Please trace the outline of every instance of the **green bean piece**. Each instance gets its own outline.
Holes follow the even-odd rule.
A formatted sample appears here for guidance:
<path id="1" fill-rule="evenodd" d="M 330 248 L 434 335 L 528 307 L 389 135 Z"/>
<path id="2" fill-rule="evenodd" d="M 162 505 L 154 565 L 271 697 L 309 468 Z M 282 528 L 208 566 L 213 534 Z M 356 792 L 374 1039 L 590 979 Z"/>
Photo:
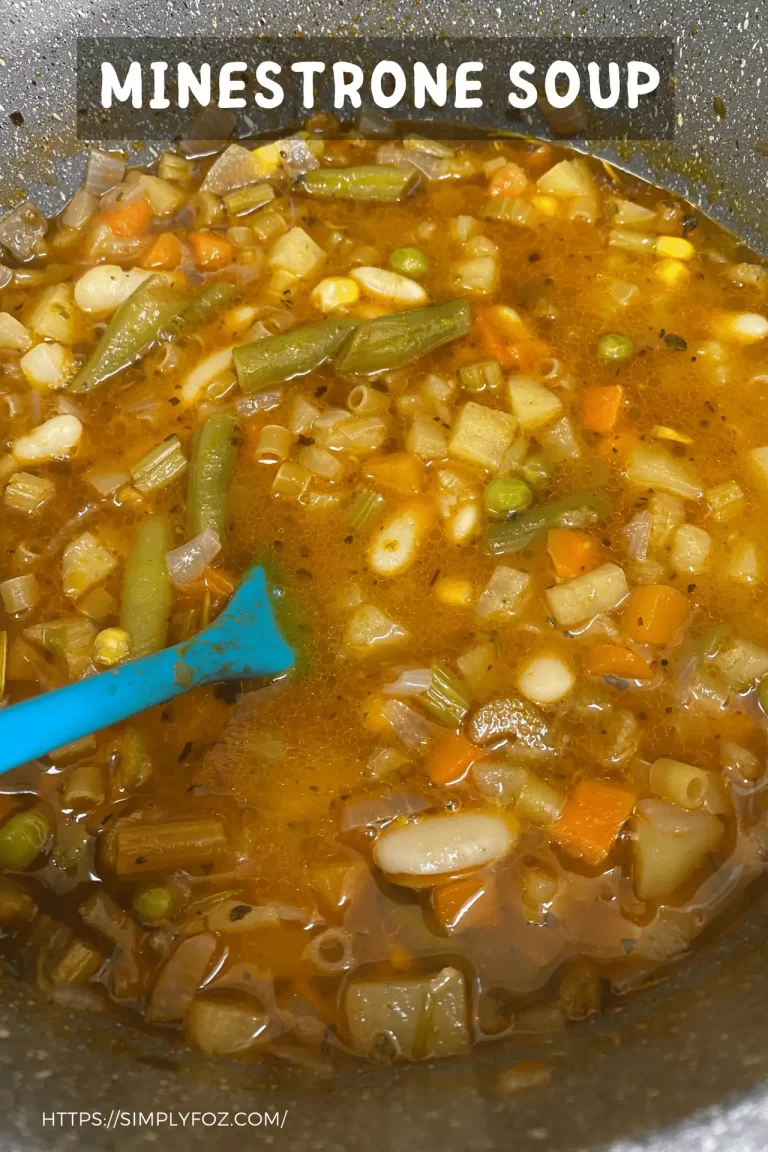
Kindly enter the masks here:
<path id="1" fill-rule="evenodd" d="M 440 662 L 431 666 L 432 679 L 430 687 L 423 697 L 424 705 L 440 723 L 448 727 L 457 728 L 462 724 L 468 713 L 471 706 L 471 697 L 465 683 L 445 665 Z"/>
<path id="2" fill-rule="evenodd" d="M 437 306 L 391 314 L 361 323 L 336 355 L 334 365 L 339 372 L 347 374 L 368 374 L 398 368 L 444 344 L 467 334 L 470 328 L 471 316 L 468 302 L 461 300 L 454 300 Z"/>
<path id="3" fill-rule="evenodd" d="M 425 275 L 429 269 L 429 260 L 425 253 L 416 247 L 405 246 L 396 249 L 392 252 L 389 262 L 392 270 L 402 275 L 410 277 L 419 277 Z"/>
<path id="4" fill-rule="evenodd" d="M 523 462 L 521 469 L 522 474 L 527 483 L 534 489 L 539 489 L 547 486 L 551 477 L 551 464 L 544 456 L 538 455 L 532 455 Z"/>
<path id="5" fill-rule="evenodd" d="M 505 517 L 512 513 L 518 513 L 527 509 L 533 501 L 533 492 L 527 483 L 522 479 L 510 476 L 496 478 L 488 484 L 485 490 L 485 502 L 488 512 L 495 517 Z"/>
<path id="6" fill-rule="evenodd" d="M 30 868 L 40 856 L 51 837 L 52 829 L 50 821 L 46 814 L 38 808 L 33 808 L 11 815 L 0 828 L 0 869 L 15 871 L 24 871 Z"/>
<path id="7" fill-rule="evenodd" d="M 414 168 L 383 165 L 364 165 L 344 168 L 316 168 L 304 174 L 299 183 L 308 194 L 322 198 L 341 199 L 357 201 L 397 201 L 413 187 L 418 174 Z"/>
<path id="8" fill-rule="evenodd" d="M 629 359 L 633 353 L 633 345 L 631 340 L 623 334 L 615 333 L 608 333 L 599 338 L 597 349 L 598 358 L 604 361 L 621 361 Z"/>
<path id="9" fill-rule="evenodd" d="M 336 353 L 344 341 L 357 326 L 357 322 L 350 319 L 338 319 L 311 324 L 276 335 L 265 337 L 235 349 L 234 362 L 240 386 L 244 392 L 250 393 L 313 371 Z"/>
<path id="10" fill-rule="evenodd" d="M 158 886 L 156 887 L 146 888 L 135 893 L 133 900 L 133 913 L 141 923 L 150 926 L 158 924 L 172 916 L 177 903 L 175 894 L 169 887 Z"/>
<path id="11" fill-rule="evenodd" d="M 181 319 L 180 335 L 194 332 L 202 325 L 210 321 L 216 313 L 236 295 L 236 289 L 234 285 L 222 282 L 208 285 L 189 305 L 185 310 Z"/>
<path id="12" fill-rule="evenodd" d="M 188 300 L 169 284 L 163 276 L 151 276 L 138 287 L 118 309 L 108 324 L 89 359 L 74 379 L 70 390 L 76 393 L 85 393 L 104 384 L 111 378 L 139 360 L 167 335 L 173 333 L 181 322 Z"/>
<path id="13" fill-rule="evenodd" d="M 490 525 L 486 531 L 485 540 L 486 551 L 493 555 L 500 555 L 520 552 L 542 537 L 552 527 L 571 527 L 603 518 L 611 509 L 610 501 L 601 493 L 575 493 L 567 497 L 541 507 L 530 510 L 503 522 Z"/>
<path id="14" fill-rule="evenodd" d="M 213 529 L 222 541 L 226 533 L 230 483 L 235 461 L 238 442 L 238 431 L 236 418 L 229 414 L 221 413 L 213 415 L 196 431 L 193 444 L 187 499 L 187 521 L 190 534 L 196 536 L 207 528 Z"/>
<path id="15" fill-rule="evenodd" d="M 164 557 L 171 547 L 170 523 L 164 514 L 153 514 L 145 518 L 140 524 L 127 561 L 123 588 L 120 624 L 131 636 L 131 656 L 137 658 L 165 647 L 171 601 L 171 587 Z"/>

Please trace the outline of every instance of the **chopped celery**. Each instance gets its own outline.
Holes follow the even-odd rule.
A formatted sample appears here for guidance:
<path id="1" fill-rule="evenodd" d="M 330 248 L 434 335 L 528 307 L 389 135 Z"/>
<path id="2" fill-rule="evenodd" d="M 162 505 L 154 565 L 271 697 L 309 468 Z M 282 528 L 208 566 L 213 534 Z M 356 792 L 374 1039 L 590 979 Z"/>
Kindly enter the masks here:
<path id="1" fill-rule="evenodd" d="M 458 676 L 451 672 L 447 666 L 441 663 L 437 663 L 431 666 L 432 679 L 430 687 L 423 698 L 425 705 L 440 723 L 448 727 L 457 727 L 462 724 L 469 711 L 471 704 L 471 698 L 468 688 Z"/>
<path id="2" fill-rule="evenodd" d="M 313 196 L 361 201 L 371 200 L 386 201 L 398 200 L 410 190 L 415 181 L 417 174 L 416 169 L 383 165 L 367 165 L 347 168 L 317 168 L 305 173 L 300 182 L 306 192 Z"/>
<path id="3" fill-rule="evenodd" d="M 355 320 L 339 319 L 311 324 L 273 336 L 265 337 L 234 350 L 234 362 L 241 389 L 246 392 L 256 391 L 314 370 L 335 353 L 357 325 Z"/>
<path id="4" fill-rule="evenodd" d="M 229 216 L 238 217 L 259 209 L 275 198 L 275 192 L 271 185 L 265 183 L 236 189 L 223 197 L 225 207 Z"/>
<path id="5" fill-rule="evenodd" d="M 187 469 L 187 461 L 178 437 L 173 434 L 165 440 L 145 454 L 131 469 L 131 476 L 135 487 L 142 493 L 150 492 L 167 486 Z"/>
<path id="6" fill-rule="evenodd" d="M 441 305 L 391 314 L 363 322 L 343 345 L 333 361 L 338 372 L 370 374 L 398 368 L 444 344 L 467 334 L 471 319 L 469 305 L 464 300 L 454 300 Z"/>
<path id="7" fill-rule="evenodd" d="M 558 526 L 574 526 L 575 522 L 583 523 L 586 518 L 597 520 L 607 515 L 611 506 L 607 497 L 599 493 L 575 493 L 563 499 L 521 514 L 512 519 L 490 525 L 487 530 L 485 539 L 486 551 L 494 555 L 501 555 L 522 551 L 544 535 L 548 529 Z"/>
<path id="8" fill-rule="evenodd" d="M 478 392 L 488 388 L 496 388 L 501 386 L 503 382 L 503 374 L 499 363 L 495 360 L 487 360 L 463 366 L 459 370 L 458 375 L 461 386 L 468 391 Z"/>
<path id="9" fill-rule="evenodd" d="M 119 762 L 118 771 L 120 786 L 127 791 L 133 791 L 141 786 L 149 780 L 153 773 L 153 762 L 142 733 L 139 729 L 129 726 L 122 732 L 118 746 Z"/>
<path id="10" fill-rule="evenodd" d="M 366 489 L 359 492 L 353 500 L 346 517 L 346 522 L 352 532 L 361 532 L 371 527 L 381 513 L 385 502 L 381 495 L 371 490 Z"/>
<path id="11" fill-rule="evenodd" d="M 56 487 L 52 480 L 24 472 L 17 472 L 11 478 L 5 490 L 3 501 L 5 506 L 24 513 L 33 513 L 39 510 L 56 495 Z"/>
<path id="12" fill-rule="evenodd" d="M 193 538 L 208 528 L 214 529 L 221 541 L 226 533 L 229 488 L 238 443 L 236 418 L 230 414 L 220 413 L 211 416 L 196 432 L 193 447 L 187 498 L 187 518 L 188 528 Z"/>

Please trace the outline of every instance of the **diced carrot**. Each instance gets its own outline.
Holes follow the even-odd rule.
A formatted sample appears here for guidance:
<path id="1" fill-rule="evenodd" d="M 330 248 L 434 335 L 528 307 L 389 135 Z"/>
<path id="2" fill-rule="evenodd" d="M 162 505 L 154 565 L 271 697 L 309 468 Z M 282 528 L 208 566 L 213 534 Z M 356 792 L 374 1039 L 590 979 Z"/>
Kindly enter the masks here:
<path id="1" fill-rule="evenodd" d="M 436 919 L 445 929 L 457 931 L 476 926 L 480 923 L 493 923 L 496 918 L 497 906 L 494 881 L 491 874 L 458 879 L 434 888 L 432 894 L 432 904 Z"/>
<path id="2" fill-rule="evenodd" d="M 140 262 L 140 266 L 145 269 L 153 269 L 169 271 L 176 269 L 182 258 L 182 246 L 180 240 L 172 233 L 166 232 L 160 234 L 155 240 Z"/>
<path id="3" fill-rule="evenodd" d="M 602 434 L 606 434 L 614 430 L 618 421 L 624 401 L 624 389 L 622 385 L 608 385 L 610 386 L 590 387 L 585 390 L 583 400 L 583 428 Z"/>
<path id="4" fill-rule="evenodd" d="M 489 183 L 488 192 L 491 197 L 496 197 L 500 196 L 513 197 L 519 196 L 527 187 L 528 179 L 524 170 L 517 164 L 510 161 L 494 172 Z"/>
<path id="5" fill-rule="evenodd" d="M 465 777 L 472 763 L 479 758 L 480 754 L 477 748 L 462 734 L 448 733 L 439 740 L 425 762 L 425 769 L 433 784 L 440 786 L 447 786 L 461 782 Z"/>
<path id="6" fill-rule="evenodd" d="M 569 797 L 558 820 L 551 826 L 550 833 L 566 851 L 585 860 L 589 865 L 598 865 L 608 856 L 624 823 L 632 813 L 636 799 L 634 794 L 619 787 L 597 780 L 591 781 L 587 780 L 578 784 Z"/>
<path id="7" fill-rule="evenodd" d="M 479 317 L 476 322 L 483 343 L 484 349 L 488 356 L 498 361 L 502 367 L 509 367 L 516 363 L 515 345 L 510 343 L 499 331 L 487 317 Z"/>
<path id="8" fill-rule="evenodd" d="M 194 263 L 197 268 L 207 271 L 214 271 L 225 267 L 232 263 L 234 252 L 232 245 L 225 237 L 208 231 L 192 232 L 189 237 L 192 248 Z"/>
<path id="9" fill-rule="evenodd" d="M 599 566 L 602 559 L 600 542 L 588 533 L 569 529 L 553 529 L 548 532 L 547 549 L 558 577 L 562 579 L 574 578 Z"/>
<path id="10" fill-rule="evenodd" d="M 647 643 L 663 645 L 671 642 L 685 621 L 689 608 L 689 603 L 685 595 L 670 585 L 642 585 L 632 590 L 623 614 L 622 629 L 626 638 L 637 643 Z"/>
<path id="11" fill-rule="evenodd" d="M 612 676 L 623 679 L 646 679 L 653 676 L 653 671 L 645 659 L 639 654 L 627 648 L 605 643 L 599 643 L 594 646 L 588 656 L 587 663 L 587 669 L 590 674 L 596 676 Z"/>
<path id="12" fill-rule="evenodd" d="M 364 475 L 383 488 L 410 495 L 420 494 L 424 489 L 424 468 L 419 459 L 406 452 L 396 452 L 369 458 L 361 468 Z"/>
<path id="13" fill-rule="evenodd" d="M 597 454 L 607 462 L 621 464 L 625 463 L 633 449 L 637 444 L 640 437 L 634 432 L 628 430 L 609 435 L 599 442 L 596 448 Z"/>
<path id="14" fill-rule="evenodd" d="M 152 213 L 149 205 L 145 199 L 138 199 L 125 206 L 104 214 L 103 219 L 115 236 L 129 238 L 137 238 L 144 234 L 152 219 Z"/>
<path id="15" fill-rule="evenodd" d="M 184 586 L 184 593 L 197 596 L 210 592 L 212 598 L 229 598 L 233 593 L 237 585 L 236 580 L 223 570 L 218 568 L 208 567 L 198 579 Z"/>

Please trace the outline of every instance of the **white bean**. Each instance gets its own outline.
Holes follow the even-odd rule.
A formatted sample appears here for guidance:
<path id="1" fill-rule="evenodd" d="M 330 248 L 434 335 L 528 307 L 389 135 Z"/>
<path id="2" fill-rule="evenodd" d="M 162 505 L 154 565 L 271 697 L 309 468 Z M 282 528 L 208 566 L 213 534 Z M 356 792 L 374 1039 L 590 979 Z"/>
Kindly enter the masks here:
<path id="1" fill-rule="evenodd" d="M 24 463 L 33 463 L 53 459 L 66 459 L 78 444 L 82 436 L 83 429 L 80 419 L 71 415 L 60 415 L 50 419 L 25 436 L 20 437 L 13 446 L 13 453 L 17 460 Z"/>
<path id="2" fill-rule="evenodd" d="M 379 575 L 390 577 L 398 576 L 405 571 L 414 563 L 420 546 L 431 525 L 432 518 L 430 505 L 424 501 L 415 501 L 403 507 L 385 520 L 375 533 L 368 550 L 368 563 L 370 568 Z"/>
<path id="3" fill-rule="evenodd" d="M 392 271 L 372 266 L 364 266 L 352 270 L 350 274 L 367 294 L 379 300 L 397 305 L 418 306 L 426 304 L 429 300 L 425 289 L 417 282 Z"/>
<path id="4" fill-rule="evenodd" d="M 99 265 L 90 269 L 79 278 L 74 287 L 75 302 L 82 311 L 93 314 L 107 314 L 117 309 L 152 273 L 148 271 L 136 268 L 125 270 L 116 265 Z"/>
<path id="5" fill-rule="evenodd" d="M 494 863 L 508 854 L 518 836 L 518 827 L 512 819 L 495 813 L 473 812 L 457 812 L 438 815 L 394 828 L 381 834 L 374 847 L 374 861 L 381 870 L 405 885 L 417 886 L 435 879 Z"/>

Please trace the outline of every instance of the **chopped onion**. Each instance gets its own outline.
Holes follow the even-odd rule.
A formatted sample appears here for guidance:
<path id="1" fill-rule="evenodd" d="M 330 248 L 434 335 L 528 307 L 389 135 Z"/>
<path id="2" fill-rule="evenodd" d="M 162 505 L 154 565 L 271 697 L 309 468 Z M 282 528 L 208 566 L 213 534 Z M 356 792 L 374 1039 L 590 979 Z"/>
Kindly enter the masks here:
<path id="1" fill-rule="evenodd" d="M 39 240 L 45 236 L 48 226 L 47 221 L 31 200 L 27 200 L 20 204 L 0 220 L 0 244 L 7 248 L 18 261 L 25 261 L 31 257 Z"/>
<path id="2" fill-rule="evenodd" d="M 42 419 L 42 395 L 36 389 L 32 389 L 27 395 L 28 411 L 33 421 L 36 425 L 41 423 Z"/>
<path id="3" fill-rule="evenodd" d="M 319 162 L 309 147 L 305 139 L 297 136 L 288 138 L 278 141 L 278 145 L 281 157 L 282 165 L 289 177 L 293 180 L 311 170 L 319 167 Z"/>
<path id="4" fill-rule="evenodd" d="M 429 802 L 422 796 L 404 792 L 394 792 L 382 796 L 347 802 L 344 807 L 341 824 L 342 831 L 347 831 L 380 825 L 402 816 L 409 816 L 420 812 L 429 807 Z"/>
<path id="5" fill-rule="evenodd" d="M 65 395 L 58 395 L 56 399 L 56 411 L 60 414 L 73 416 L 83 421 L 86 419 L 86 415 L 82 408 Z"/>
<path id="6" fill-rule="evenodd" d="M 432 682 L 432 673 L 430 668 L 416 668 L 403 671 L 396 680 L 386 684 L 382 690 L 385 695 L 398 696 L 404 696 L 417 695 L 428 691 Z"/>
<path id="7" fill-rule="evenodd" d="M 75 230 L 83 228 L 96 213 L 98 206 L 97 198 L 91 193 L 82 188 L 76 192 L 63 211 L 61 218 L 61 222 L 64 227 Z"/>
<path id="8" fill-rule="evenodd" d="M 369 138 L 379 136 L 394 136 L 395 123 L 391 118 L 377 109 L 362 108 L 356 118 L 356 127 L 364 138 Z"/>
<path id="9" fill-rule="evenodd" d="M 139 200 L 146 199 L 146 192 L 142 185 L 137 182 L 129 184 L 125 183 L 117 184 L 102 196 L 99 205 L 100 214 L 111 212 L 118 208 L 124 208 Z"/>
<path id="10" fill-rule="evenodd" d="M 637 813 L 644 817 L 661 833 L 669 835 L 678 835 L 699 830 L 702 825 L 708 826 L 712 819 L 709 813 L 702 810 L 683 809 L 674 804 L 662 800 L 652 799 L 642 799 L 636 806 Z"/>
<path id="11" fill-rule="evenodd" d="M 415 168 L 430 180 L 443 178 L 446 174 L 446 162 L 444 158 L 432 156 L 418 151 L 408 151 L 394 144 L 384 144 L 377 151 L 376 159 L 378 164 L 392 165 L 404 168 Z"/>
<path id="12" fill-rule="evenodd" d="M 432 735 L 432 726 L 422 715 L 401 701 L 393 698 L 385 704 L 381 711 L 382 715 L 388 720 L 397 735 L 406 746 L 413 747 L 428 743 Z"/>
<path id="13" fill-rule="evenodd" d="M 222 548 L 217 532 L 211 528 L 207 528 L 197 536 L 183 545 L 166 553 L 166 567 L 172 583 L 181 587 L 193 582 L 200 577 Z"/>
<path id="14" fill-rule="evenodd" d="M 103 497 L 107 497 L 130 482 L 130 474 L 124 471 L 108 472 L 88 471 L 83 478 Z"/>
<path id="15" fill-rule="evenodd" d="M 650 512 L 644 511 L 636 514 L 622 530 L 627 542 L 628 553 L 633 560 L 642 563 L 646 560 L 653 524 L 653 517 Z"/>
<path id="16" fill-rule="evenodd" d="M 283 400 L 283 393 L 281 389 L 261 392 L 239 397 L 235 402 L 235 408 L 241 416 L 246 417 L 279 407 Z"/>
<path id="17" fill-rule="evenodd" d="M 89 151 L 83 187 L 86 192 L 99 197 L 124 179 L 127 163 L 122 157 L 97 149 L 93 149 Z"/>

